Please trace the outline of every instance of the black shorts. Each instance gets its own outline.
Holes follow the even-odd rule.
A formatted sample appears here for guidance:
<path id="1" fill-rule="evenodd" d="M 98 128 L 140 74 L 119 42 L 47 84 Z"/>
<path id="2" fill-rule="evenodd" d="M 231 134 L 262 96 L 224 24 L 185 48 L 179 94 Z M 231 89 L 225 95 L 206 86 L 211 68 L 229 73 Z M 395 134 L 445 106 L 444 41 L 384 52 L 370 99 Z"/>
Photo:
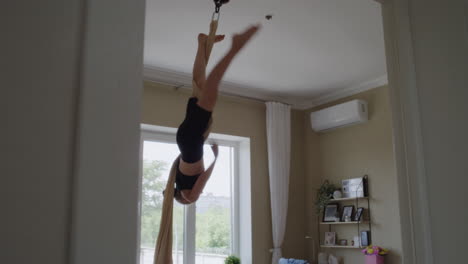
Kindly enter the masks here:
<path id="1" fill-rule="evenodd" d="M 194 163 L 200 161 L 203 157 L 204 134 L 208 128 L 209 122 L 213 113 L 206 110 L 197 105 L 198 98 L 192 96 L 188 101 L 185 118 L 179 127 L 177 133 L 177 142 L 181 155 L 183 161 L 189 163 Z"/>

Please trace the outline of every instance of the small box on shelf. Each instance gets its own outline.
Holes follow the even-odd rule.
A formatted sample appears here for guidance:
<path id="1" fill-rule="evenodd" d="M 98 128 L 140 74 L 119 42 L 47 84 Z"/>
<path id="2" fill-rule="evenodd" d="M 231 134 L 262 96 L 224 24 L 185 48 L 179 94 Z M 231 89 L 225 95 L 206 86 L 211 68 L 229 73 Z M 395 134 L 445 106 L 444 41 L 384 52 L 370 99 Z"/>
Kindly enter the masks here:
<path id="1" fill-rule="evenodd" d="M 358 178 L 348 179 L 342 180 L 342 185 L 343 197 L 346 198 L 367 197 L 368 195 L 368 185 L 367 180 L 368 178 L 366 174 L 365 176 Z"/>

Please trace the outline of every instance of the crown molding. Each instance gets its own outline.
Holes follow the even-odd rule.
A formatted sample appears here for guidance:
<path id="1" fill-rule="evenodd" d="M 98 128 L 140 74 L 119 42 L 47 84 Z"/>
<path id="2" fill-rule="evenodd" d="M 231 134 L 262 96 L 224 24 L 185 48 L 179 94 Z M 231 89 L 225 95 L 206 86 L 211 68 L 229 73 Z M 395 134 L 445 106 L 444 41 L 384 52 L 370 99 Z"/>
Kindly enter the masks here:
<path id="1" fill-rule="evenodd" d="M 191 75 L 186 73 L 168 70 L 163 68 L 155 67 L 151 67 L 145 66 L 143 70 L 143 77 L 145 81 L 147 81 L 165 84 L 177 87 L 191 87 L 192 85 L 191 81 L 192 79 Z"/>
<path id="2" fill-rule="evenodd" d="M 264 102 L 269 101 L 275 101 L 285 103 L 290 105 L 295 109 L 304 110 L 352 95 L 381 86 L 388 84 L 387 74 L 381 77 L 352 86 L 323 94 L 319 96 L 306 99 L 302 97 L 286 96 L 277 95 L 266 91 L 259 90 L 254 87 L 227 81 L 222 81 L 220 89 L 220 93 L 224 95 L 246 98 Z M 153 67 L 145 66 L 143 72 L 144 81 L 147 81 L 169 85 L 173 87 L 190 89 L 192 86 L 192 78 L 191 74 L 170 70 L 158 67 Z"/>
<path id="3" fill-rule="evenodd" d="M 313 98 L 309 100 L 305 100 L 299 103 L 299 102 L 295 105 L 300 109 L 306 109 L 314 107 L 337 100 L 350 96 L 369 90 L 375 88 L 388 84 L 388 78 L 387 74 L 379 77 L 375 79 L 363 82 L 359 84 L 340 89 L 327 93 L 321 95 Z"/>
<path id="4" fill-rule="evenodd" d="M 227 81 L 222 81 L 220 88 L 220 93 L 223 95 L 239 97 L 265 102 L 268 101 L 277 101 L 292 105 L 295 102 L 288 97 L 276 95 L 268 92 L 257 89 L 253 87 Z M 192 86 L 192 75 L 186 73 L 164 69 L 157 67 L 151 67 L 145 66 L 143 72 L 144 81 L 147 81 L 164 84 L 180 88 L 185 88 L 190 89 Z"/>

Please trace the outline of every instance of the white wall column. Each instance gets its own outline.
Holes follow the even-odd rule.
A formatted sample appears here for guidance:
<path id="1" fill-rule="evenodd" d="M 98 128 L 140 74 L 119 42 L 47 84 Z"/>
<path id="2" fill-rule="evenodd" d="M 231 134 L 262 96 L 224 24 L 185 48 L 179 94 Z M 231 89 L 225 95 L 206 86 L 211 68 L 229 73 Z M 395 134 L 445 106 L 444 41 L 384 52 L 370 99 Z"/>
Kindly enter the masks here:
<path id="1" fill-rule="evenodd" d="M 414 264 L 449 263 L 460 263 L 465 260 L 464 249 L 467 228 L 465 224 L 468 220 L 467 210 L 462 210 L 467 199 L 466 187 L 468 183 L 466 158 L 468 126 L 466 121 L 468 90 L 468 2 L 453 0 L 446 1 L 428 0 L 384 0 L 383 5 L 384 22 L 389 78 L 393 110 L 396 158 L 398 170 L 399 190 L 404 256 L 403 263 Z"/>
<path id="2" fill-rule="evenodd" d="M 85 7 L 86 21 L 85 25 L 80 82 L 80 98 L 77 137 L 76 168 L 74 176 L 74 193 L 72 223 L 71 263 L 76 264 L 108 263 L 119 264 L 137 263 L 138 195 L 140 115 L 142 84 L 143 46 L 145 0 L 103 0 L 101 1 L 88 1 Z"/>

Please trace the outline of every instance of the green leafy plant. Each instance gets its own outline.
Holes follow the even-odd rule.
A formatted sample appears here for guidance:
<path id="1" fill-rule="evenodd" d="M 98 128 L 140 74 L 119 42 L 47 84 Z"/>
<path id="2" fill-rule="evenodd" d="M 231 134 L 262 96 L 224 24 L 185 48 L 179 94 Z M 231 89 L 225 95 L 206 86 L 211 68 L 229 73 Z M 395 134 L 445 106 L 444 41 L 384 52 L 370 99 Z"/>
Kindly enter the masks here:
<path id="1" fill-rule="evenodd" d="M 318 214 L 322 213 L 325 207 L 329 202 L 333 195 L 333 192 L 338 189 L 335 185 L 328 182 L 329 181 L 324 181 L 324 182 L 317 191 L 317 195 L 315 203 L 316 207 L 316 213 Z"/>
<path id="2" fill-rule="evenodd" d="M 237 257 L 232 255 L 228 257 L 225 260 L 225 264 L 240 264 L 240 259 Z"/>

